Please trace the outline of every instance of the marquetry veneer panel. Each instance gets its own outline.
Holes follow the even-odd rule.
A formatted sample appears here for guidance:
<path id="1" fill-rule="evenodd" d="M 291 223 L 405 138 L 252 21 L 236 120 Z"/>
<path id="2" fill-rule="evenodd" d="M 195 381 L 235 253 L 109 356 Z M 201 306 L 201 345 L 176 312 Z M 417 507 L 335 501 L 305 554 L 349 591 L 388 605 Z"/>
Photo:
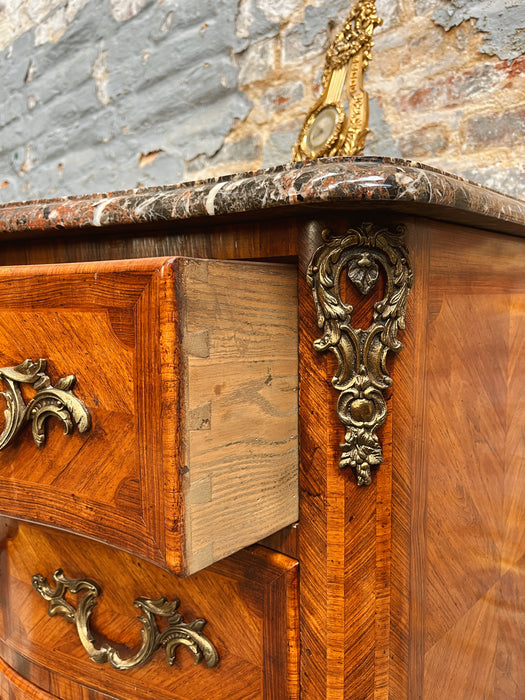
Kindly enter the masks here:
<path id="1" fill-rule="evenodd" d="M 67 700 L 75 698 L 103 700 L 107 698 L 153 700 L 260 700 L 298 700 L 298 611 L 297 604 L 298 564 L 292 558 L 259 546 L 250 547 L 187 578 L 178 578 L 149 563 L 118 550 L 62 532 L 22 523 L 8 530 L 0 560 L 0 590 L 4 624 L 0 628 L 0 653 L 13 672 L 4 683 L 15 680 L 13 673 L 24 674 L 26 687 L 33 683 L 52 695 Z M 141 626 L 132 602 L 140 596 L 180 601 L 179 611 L 187 622 L 200 618 L 206 619 L 203 632 L 216 648 L 220 661 L 210 669 L 203 660 L 195 665 L 193 654 L 184 646 L 177 647 L 173 667 L 167 664 L 163 648 L 158 650 L 146 664 L 127 670 L 115 670 L 107 664 L 93 664 L 82 646 L 75 627 L 62 616 L 49 617 L 47 602 L 32 588 L 31 579 L 36 572 L 48 577 L 60 566 L 71 578 L 89 578 L 97 582 L 102 590 L 93 613 L 91 625 L 97 648 L 104 643 L 117 647 L 122 658 L 130 658 L 141 645 Z M 68 593 L 66 598 L 76 607 L 82 596 Z M 48 700 L 48 694 L 29 696 Z"/>
<path id="2" fill-rule="evenodd" d="M 28 427 L 0 453 L 0 513 L 64 529 L 119 547 L 179 574 L 190 574 L 278 530 L 297 519 L 297 327 L 296 275 L 292 266 L 169 258 L 9 268 L 0 269 L 0 367 L 16 366 L 27 358 L 47 360 L 47 372 L 53 382 L 69 374 L 76 374 L 75 395 L 85 403 L 93 419 L 90 431 L 64 436 L 58 421 L 48 420 L 46 445 L 37 447 Z"/>

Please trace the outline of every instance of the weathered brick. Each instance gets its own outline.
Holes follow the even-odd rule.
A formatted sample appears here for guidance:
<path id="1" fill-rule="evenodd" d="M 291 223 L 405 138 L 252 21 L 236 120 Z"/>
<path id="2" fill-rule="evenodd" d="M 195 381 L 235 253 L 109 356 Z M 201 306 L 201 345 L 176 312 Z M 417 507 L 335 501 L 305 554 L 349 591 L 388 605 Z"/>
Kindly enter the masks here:
<path id="1" fill-rule="evenodd" d="M 339 18 L 343 22 L 344 16 L 348 11 L 348 5 L 345 1 L 345 7 L 339 2 L 333 2 L 329 11 L 325 3 L 319 7 L 309 5 L 305 8 L 303 21 L 299 24 L 284 30 L 281 36 L 282 48 L 282 59 L 284 64 L 295 64 L 309 59 L 318 61 L 323 66 L 323 57 L 319 55 L 328 47 L 331 36 Z"/>
<path id="2" fill-rule="evenodd" d="M 505 77 L 505 82 L 503 87 L 512 89 L 516 81 L 516 83 L 520 80 L 525 83 L 525 54 L 511 61 L 507 60 L 499 62 L 495 65 L 496 70 L 503 72 Z"/>
<path id="3" fill-rule="evenodd" d="M 382 19 L 382 25 L 377 29 L 378 33 L 384 32 L 398 25 L 402 22 L 402 14 L 400 6 L 400 0 L 376 0 L 376 7 L 378 16 Z"/>
<path id="4" fill-rule="evenodd" d="M 365 154 L 396 158 L 402 155 L 392 135 L 391 129 L 385 117 L 384 111 L 376 98 L 369 99 L 369 126 L 370 132 L 366 141 Z"/>
<path id="5" fill-rule="evenodd" d="M 304 89 L 302 82 L 297 81 L 286 83 L 282 85 L 273 86 L 267 89 L 261 99 L 261 107 L 268 112 L 276 112 L 285 110 L 292 104 L 298 101 L 303 97 Z"/>
<path id="6" fill-rule="evenodd" d="M 201 155 L 191 160 L 186 163 L 186 172 L 192 173 L 206 169 L 206 167 L 234 163 L 249 163 L 260 158 L 261 152 L 261 144 L 257 134 L 239 141 L 226 143 L 221 147 L 217 153 L 210 157 Z"/>
<path id="7" fill-rule="evenodd" d="M 489 114 L 470 117 L 463 128 L 463 136 L 465 144 L 472 148 L 481 148 L 489 146 L 507 146 L 511 147 L 522 142 L 525 136 L 525 105 L 521 109 L 514 111 L 508 111 L 501 114 Z"/>
<path id="8" fill-rule="evenodd" d="M 495 65 L 482 64 L 472 69 L 450 73 L 444 76 L 430 77 L 422 84 L 412 90 L 401 90 L 396 98 L 396 106 L 401 112 L 420 111 L 429 111 L 444 108 L 450 109 L 455 108 L 463 104 L 471 98 L 479 94 L 484 95 L 498 87 L 504 78 Z"/>
<path id="9" fill-rule="evenodd" d="M 444 152 L 448 145 L 448 135 L 445 127 L 438 125 L 430 125 L 413 131 L 407 130 L 399 137 L 397 142 L 402 157 L 411 160 L 416 160 L 436 157 Z"/>
<path id="10" fill-rule="evenodd" d="M 288 20 L 292 14 L 302 6 L 304 0 L 254 0 L 257 6 L 271 22 L 280 23 Z"/>
<path id="11" fill-rule="evenodd" d="M 292 149 L 296 142 L 299 129 L 301 125 L 299 123 L 295 125 L 290 125 L 285 129 L 273 132 L 266 142 L 264 147 L 263 166 L 268 167 L 281 163 L 290 161 L 292 156 Z"/>
<path id="12" fill-rule="evenodd" d="M 518 0 L 479 0 L 475 2 L 468 0 L 454 0 L 453 5 L 438 10 L 432 15 L 434 20 L 447 29 L 469 20 L 475 21 L 478 29 L 483 33 L 483 43 L 480 49 L 488 54 L 495 54 L 504 59 L 514 59 L 523 53 L 525 30 L 525 13 L 523 7 L 523 3 Z"/>
<path id="13" fill-rule="evenodd" d="M 111 13 L 115 20 L 120 22 L 129 20 L 137 14 L 150 0 L 110 0 L 111 6 Z"/>
<path id="14" fill-rule="evenodd" d="M 242 86 L 251 83 L 257 82 L 265 78 L 268 71 L 275 67 L 276 55 L 276 43 L 274 39 L 268 39 L 257 42 L 241 53 L 237 57 L 237 63 L 240 67 L 239 78 L 239 84 Z"/>
<path id="15" fill-rule="evenodd" d="M 4 0 L 0 21 L 1 70 L 0 105 L 0 200 L 175 182 L 185 177 L 214 175 L 236 168 L 255 168 L 288 160 L 306 113 L 320 93 L 325 51 L 352 6 L 349 0 L 110 0 L 104 3 L 91 0 Z M 370 131 L 364 153 L 420 159 L 434 166 L 469 173 L 475 179 L 525 198 L 522 164 L 525 160 L 525 68 L 523 3 L 515 0 L 375 0 L 384 22 L 374 36 L 375 43 L 365 85 L 370 97 Z"/>

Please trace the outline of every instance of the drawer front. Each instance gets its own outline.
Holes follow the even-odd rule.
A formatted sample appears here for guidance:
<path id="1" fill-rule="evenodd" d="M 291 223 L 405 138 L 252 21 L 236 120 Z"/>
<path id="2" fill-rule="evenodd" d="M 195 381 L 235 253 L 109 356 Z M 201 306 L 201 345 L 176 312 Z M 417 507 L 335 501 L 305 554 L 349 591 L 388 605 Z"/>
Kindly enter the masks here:
<path id="1" fill-rule="evenodd" d="M 33 525 L 21 523 L 12 528 L 5 542 L 0 573 L 1 589 L 3 654 L 6 662 L 16 671 L 63 700 L 73 700 L 78 695 L 69 689 L 73 684 L 122 699 L 181 700 L 294 699 L 298 697 L 297 563 L 293 559 L 259 546 L 248 548 L 190 577 L 182 579 L 131 555 L 79 537 Z M 136 656 L 141 645 L 141 624 L 137 618 L 140 611 L 132 603 L 141 596 L 152 599 L 180 600 L 178 611 L 187 625 L 198 619 L 204 619 L 200 632 L 216 651 L 219 661 L 208 666 L 206 657 L 196 664 L 194 652 L 183 644 L 174 649 L 174 664 L 169 667 L 162 647 L 152 653 L 143 664 L 124 670 L 113 669 L 108 662 L 94 664 L 81 643 L 75 625 L 60 614 L 50 617 L 48 611 L 49 603 L 32 587 L 32 576 L 42 574 L 52 583 L 52 573 L 59 568 L 72 579 L 90 579 L 101 587 L 89 623 L 95 648 L 109 644 L 124 660 Z M 75 593 L 67 592 L 63 598 L 78 610 L 86 591 Z M 44 682 L 30 665 L 46 669 L 49 679 Z M 157 619 L 159 630 L 166 628 L 166 619 Z"/>
<path id="2" fill-rule="evenodd" d="M 55 696 L 47 693 L 25 679 L 0 659 L 0 697 L 3 700 L 60 700 Z"/>
<path id="3" fill-rule="evenodd" d="M 9 394 L 9 378 L 29 371 L 22 361 L 44 359 L 47 365 L 40 372 L 52 386 L 66 388 L 80 412 L 89 412 L 90 428 L 82 415 L 76 430 L 65 436 L 57 412 L 43 423 L 44 444 L 37 445 L 27 424 L 0 451 L 0 513 L 60 528 L 108 543 L 149 560 L 177 574 L 188 575 L 297 520 L 297 315 L 295 270 L 289 266 L 174 258 L 9 268 L 0 269 L 0 375 Z M 36 394 L 37 383 L 18 384 L 27 406 L 45 404 Z M 74 385 L 64 377 L 76 376 Z"/>

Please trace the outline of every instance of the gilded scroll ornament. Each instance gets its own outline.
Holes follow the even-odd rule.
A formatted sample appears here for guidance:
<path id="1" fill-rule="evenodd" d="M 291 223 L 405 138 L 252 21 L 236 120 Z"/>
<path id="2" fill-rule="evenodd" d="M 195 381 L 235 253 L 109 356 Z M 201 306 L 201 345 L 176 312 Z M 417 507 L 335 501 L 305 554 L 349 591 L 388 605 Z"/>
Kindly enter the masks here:
<path id="1" fill-rule="evenodd" d="M 360 154 L 363 150 L 368 129 L 368 96 L 363 86 L 364 75 L 371 57 L 373 30 L 383 22 L 376 14 L 375 0 L 358 0 L 345 21 L 343 28 L 335 37 L 327 52 L 322 80 L 323 92 L 310 111 L 307 116 L 293 151 L 293 161 L 340 155 L 351 156 Z M 348 102 L 348 114 L 344 109 Z"/>
<path id="2" fill-rule="evenodd" d="M 138 619 L 142 625 L 141 635 L 142 644 L 138 652 L 129 658 L 122 658 L 117 650 L 108 644 L 97 646 L 90 624 L 90 619 L 101 590 L 98 584 L 88 579 L 70 579 L 59 569 L 52 575 L 57 588 L 52 588 L 45 577 L 36 573 L 32 578 L 33 587 L 49 603 L 48 616 L 62 615 L 70 622 L 75 623 L 80 640 L 91 660 L 100 664 L 107 663 L 116 670 L 127 670 L 147 663 L 159 648 L 164 648 L 167 663 L 171 666 L 175 660 L 175 653 L 178 646 L 185 646 L 193 654 L 195 665 L 204 659 L 209 668 L 216 666 L 219 660 L 218 654 L 214 646 L 201 630 L 207 622 L 203 619 L 196 619 L 189 623 L 184 622 L 183 616 L 177 611 L 179 600 L 168 601 L 164 598 L 154 599 L 139 597 L 132 604 L 142 612 Z M 77 609 L 64 599 L 67 592 L 74 594 L 86 593 L 80 598 Z M 167 619 L 167 625 L 160 631 L 156 617 Z"/>
<path id="3" fill-rule="evenodd" d="M 32 422 L 32 434 L 37 445 L 42 446 L 45 441 L 45 422 L 50 416 L 59 419 L 64 425 L 64 434 L 72 434 L 75 424 L 80 433 L 86 432 L 91 426 L 91 418 L 86 406 L 71 392 L 77 378 L 72 374 L 58 380 L 54 387 L 46 373 L 46 360 L 40 359 L 36 362 L 27 359 L 17 366 L 0 368 L 0 377 L 8 386 L 7 391 L 0 392 L 5 398 L 8 406 L 4 412 L 6 423 L 3 431 L 0 436 L 0 449 L 7 447 L 22 429 L 26 422 Z M 22 384 L 31 385 L 36 392 L 26 405 L 21 389 Z"/>
<path id="4" fill-rule="evenodd" d="M 383 462 L 382 449 L 376 432 L 386 419 L 387 409 L 383 391 L 393 383 L 386 370 L 386 357 L 389 350 L 398 352 L 403 348 L 397 337 L 398 329 L 404 329 L 407 296 L 412 285 L 412 274 L 404 241 L 405 228 L 400 225 L 394 229 L 377 227 L 365 222 L 360 228 L 350 229 L 340 236 L 328 230 L 323 231 L 323 243 L 313 255 L 307 273 L 308 282 L 312 289 L 317 312 L 319 327 L 323 329 L 323 336 L 314 342 L 315 349 L 320 352 L 330 350 L 337 356 L 338 370 L 331 383 L 340 393 L 337 403 L 337 414 L 346 431 L 339 467 L 353 467 L 359 485 L 370 485 L 372 468 Z M 353 307 L 342 301 L 340 283 L 341 275 L 345 267 L 349 278 L 364 297 L 378 284 L 381 267 L 385 273 L 385 297 L 374 304 L 373 323 L 366 330 L 352 327 Z"/>

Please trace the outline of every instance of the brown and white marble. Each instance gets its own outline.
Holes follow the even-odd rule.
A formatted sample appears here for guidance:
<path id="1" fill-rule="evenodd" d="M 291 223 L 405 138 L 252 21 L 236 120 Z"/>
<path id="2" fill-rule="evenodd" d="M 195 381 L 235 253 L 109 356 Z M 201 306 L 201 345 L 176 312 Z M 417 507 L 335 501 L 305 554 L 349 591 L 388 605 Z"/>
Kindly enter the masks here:
<path id="1" fill-rule="evenodd" d="M 379 208 L 386 204 L 405 213 L 417 212 L 424 204 L 426 216 L 438 219 L 468 223 L 522 236 L 525 223 L 525 203 L 428 166 L 406 161 L 375 157 L 325 159 L 284 165 L 255 172 L 249 172 L 198 182 L 109 193 L 5 204 L 0 206 L 0 230 L 4 240 L 28 231 L 48 231 L 170 221 L 283 208 L 290 205 L 297 207 L 352 207 L 374 203 Z"/>

